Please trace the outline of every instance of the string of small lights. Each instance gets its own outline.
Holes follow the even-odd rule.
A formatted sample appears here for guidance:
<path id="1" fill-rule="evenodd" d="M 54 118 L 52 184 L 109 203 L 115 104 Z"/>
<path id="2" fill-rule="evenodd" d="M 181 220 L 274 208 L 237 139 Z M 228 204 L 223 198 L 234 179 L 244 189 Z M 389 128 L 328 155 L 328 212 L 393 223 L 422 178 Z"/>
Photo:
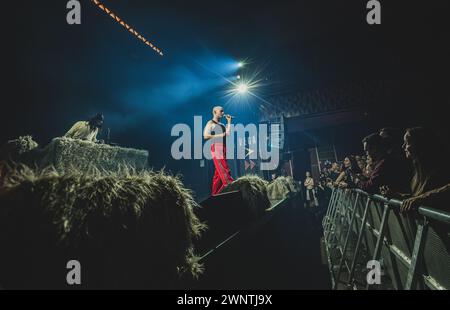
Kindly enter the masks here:
<path id="1" fill-rule="evenodd" d="M 98 0 L 91 0 L 94 4 L 107 14 L 117 22 L 125 28 L 132 34 L 155 51 L 157 53 L 161 56 L 163 56 L 164 55 L 162 51 L 157 47 L 140 34 L 134 29 L 126 23 L 114 13 Z"/>

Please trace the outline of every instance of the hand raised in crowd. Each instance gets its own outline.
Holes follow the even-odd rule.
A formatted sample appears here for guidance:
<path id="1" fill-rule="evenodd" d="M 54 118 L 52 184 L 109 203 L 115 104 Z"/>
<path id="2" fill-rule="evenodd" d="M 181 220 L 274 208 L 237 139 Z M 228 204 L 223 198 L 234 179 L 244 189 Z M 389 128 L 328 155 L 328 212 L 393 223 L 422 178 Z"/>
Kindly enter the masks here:
<path id="1" fill-rule="evenodd" d="M 385 185 L 384 185 L 379 188 L 380 192 L 380 194 L 386 197 L 389 197 L 391 193 L 389 186 Z"/>

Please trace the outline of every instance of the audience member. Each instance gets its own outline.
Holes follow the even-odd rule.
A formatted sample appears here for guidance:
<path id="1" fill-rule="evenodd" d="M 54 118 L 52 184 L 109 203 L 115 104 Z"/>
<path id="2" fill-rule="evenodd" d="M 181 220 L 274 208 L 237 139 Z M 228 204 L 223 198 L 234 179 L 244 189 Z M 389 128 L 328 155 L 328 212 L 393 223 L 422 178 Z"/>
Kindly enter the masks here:
<path id="1" fill-rule="evenodd" d="M 442 144 L 431 131 L 418 127 L 408 129 L 405 134 L 403 148 L 408 159 L 411 160 L 414 168 L 414 175 L 411 182 L 411 198 L 404 200 L 401 209 L 404 212 L 416 209 L 421 205 L 439 208 L 447 208 L 446 204 L 450 199 L 450 177 L 448 165 L 442 165 L 438 157 L 448 158 Z"/>
<path id="2" fill-rule="evenodd" d="M 385 140 L 378 134 L 372 134 L 363 139 L 364 150 L 365 150 L 367 156 L 371 158 L 372 162 L 373 168 L 366 180 L 358 179 L 356 183 L 359 188 L 367 192 L 372 194 L 381 192 L 379 187 L 386 186 L 393 192 L 404 192 L 407 188 L 408 180 L 407 176 L 403 175 L 401 170 L 398 166 L 398 161 L 393 158 L 388 152 L 388 146 Z"/>

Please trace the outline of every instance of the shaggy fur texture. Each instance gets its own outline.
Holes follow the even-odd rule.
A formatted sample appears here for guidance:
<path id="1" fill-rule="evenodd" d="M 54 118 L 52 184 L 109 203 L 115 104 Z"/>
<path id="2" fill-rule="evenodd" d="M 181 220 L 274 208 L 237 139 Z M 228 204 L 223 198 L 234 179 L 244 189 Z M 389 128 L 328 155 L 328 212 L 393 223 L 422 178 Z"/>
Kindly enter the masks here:
<path id="1" fill-rule="evenodd" d="M 134 172 L 124 168 L 115 173 L 93 170 L 86 174 L 73 170 L 60 175 L 54 168 L 37 171 L 24 166 L 19 166 L 4 173 L 3 191 L 0 195 L 0 248 L 2 252 L 0 259 L 0 283 L 5 288 L 27 288 L 40 287 L 60 288 L 65 286 L 65 264 L 72 259 L 79 259 L 85 272 L 84 288 L 175 288 L 181 275 L 196 278 L 202 271 L 192 247 L 193 238 L 198 238 L 205 227 L 197 218 L 193 211 L 197 206 L 190 191 L 185 188 L 179 178 L 168 175 L 163 172 Z"/>
<path id="2" fill-rule="evenodd" d="M 245 205 L 249 206 L 249 212 L 252 218 L 256 219 L 263 215 L 266 209 L 270 208 L 270 202 L 268 198 L 267 191 L 267 182 L 258 176 L 254 175 L 246 175 L 236 180 L 225 188 L 222 192 L 223 193 L 240 190 L 243 198 L 245 202 Z"/>
<path id="3" fill-rule="evenodd" d="M 31 157 L 35 153 L 39 146 L 38 143 L 33 140 L 32 136 L 28 135 L 29 136 L 22 136 L 16 139 L 8 141 L 8 142 L 0 147 L 0 160 L 18 162 L 23 162 L 30 163 Z"/>
<path id="4" fill-rule="evenodd" d="M 53 139 L 47 146 L 41 147 L 33 140 L 31 136 L 24 136 L 17 139 L 9 141 L 0 148 L 0 159 L 14 163 L 21 163 L 30 166 L 43 168 L 53 166 L 60 173 L 76 170 L 86 172 L 93 168 L 101 170 L 116 172 L 124 166 L 138 170 L 144 170 L 148 168 L 148 157 L 149 155 L 147 151 L 101 144 L 80 140 L 62 137 Z"/>
<path id="5" fill-rule="evenodd" d="M 44 156 L 39 162 L 40 167 L 54 166 L 59 172 L 64 173 L 67 171 L 71 171 L 73 167 L 80 171 L 85 171 L 95 167 L 98 169 L 110 171 L 118 171 L 123 166 L 131 167 L 137 170 L 143 170 L 147 168 L 148 162 L 148 152 L 144 150 L 140 150 L 107 145 L 103 144 L 98 144 L 86 141 L 67 138 L 54 138 L 52 142 L 43 149 Z"/>
<path id="6" fill-rule="evenodd" d="M 22 136 L 17 139 L 8 141 L 6 145 L 4 146 L 7 148 L 12 152 L 19 154 L 23 154 L 25 153 L 33 150 L 39 146 L 38 143 L 33 140 L 32 136 L 28 135 L 29 136 Z"/>
<path id="7" fill-rule="evenodd" d="M 292 177 L 279 177 L 273 181 L 267 186 L 268 196 L 271 201 L 278 201 L 283 199 L 287 197 L 291 193 L 297 193 L 301 191 L 299 183 L 295 181 Z"/>

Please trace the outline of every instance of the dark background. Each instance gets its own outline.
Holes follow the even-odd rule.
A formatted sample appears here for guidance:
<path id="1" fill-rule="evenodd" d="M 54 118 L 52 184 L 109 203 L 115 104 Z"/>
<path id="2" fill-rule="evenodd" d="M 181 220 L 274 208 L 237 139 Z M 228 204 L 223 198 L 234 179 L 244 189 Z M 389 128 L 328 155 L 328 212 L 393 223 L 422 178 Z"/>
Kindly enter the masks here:
<path id="1" fill-rule="evenodd" d="M 222 94 L 228 87 L 226 82 L 213 72 L 233 75 L 224 67 L 242 59 L 252 60 L 248 68 L 260 69 L 267 84 L 259 93 L 264 99 L 279 94 L 338 86 L 350 82 L 387 80 L 395 82 L 396 88 L 390 99 L 371 109 L 367 130 L 347 131 L 339 135 L 342 141 L 355 143 L 372 130 L 385 126 L 408 127 L 414 125 L 434 126 L 448 141 L 449 123 L 446 108 L 449 103 L 449 1 L 382 1 L 382 25 L 370 26 L 366 23 L 366 1 L 358 0 L 334 1 L 315 0 L 281 1 L 180 1 L 135 1 L 104 0 L 107 6 L 165 52 L 165 57 L 160 57 L 89 1 L 82 1 L 82 24 L 70 26 L 66 22 L 66 1 L 7 2 L 2 4 L 3 60 L 3 97 L 1 108 L 0 142 L 30 133 L 44 146 L 54 137 L 63 135 L 76 120 L 85 119 L 98 112 L 103 112 L 113 140 L 121 145 L 149 150 L 151 165 L 158 169 L 164 166 L 174 173 L 184 173 L 188 186 L 196 180 L 186 167 L 195 164 L 171 160 L 170 147 L 175 138 L 170 136 L 171 127 L 177 123 L 192 123 L 194 114 L 209 118 L 212 106 L 226 102 Z M 232 104 L 226 106 L 229 113 L 238 115 L 240 122 L 256 121 L 258 117 L 256 98 L 242 105 Z"/>

